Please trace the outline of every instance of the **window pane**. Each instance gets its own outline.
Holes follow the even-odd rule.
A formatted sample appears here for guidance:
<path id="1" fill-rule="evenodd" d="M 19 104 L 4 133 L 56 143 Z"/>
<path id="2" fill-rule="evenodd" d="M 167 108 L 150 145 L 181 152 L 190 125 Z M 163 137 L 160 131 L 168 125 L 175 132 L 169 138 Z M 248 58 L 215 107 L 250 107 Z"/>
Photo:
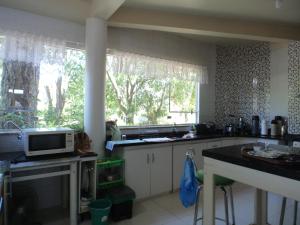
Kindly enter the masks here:
<path id="1" fill-rule="evenodd" d="M 1 106 L 0 104 L 2 126 L 4 121 L 11 120 L 23 128 L 28 127 L 53 127 L 66 126 L 78 129 L 83 129 L 83 123 L 84 78 L 85 68 L 85 54 L 82 50 L 68 49 L 67 48 L 63 64 L 50 64 L 43 61 L 38 65 L 34 65 L 30 63 L 11 61 L 0 62 L 0 67 L 1 83 L 0 87 L 1 91 Z"/>
<path id="2" fill-rule="evenodd" d="M 67 49 L 65 61 L 63 65 L 41 63 L 41 71 L 39 87 L 38 104 L 37 108 L 38 114 L 38 122 L 37 126 L 42 127 L 53 127 L 66 126 L 78 129 L 83 129 L 84 91 L 83 89 L 84 85 L 85 61 L 85 55 L 83 51 L 72 49 Z"/>
<path id="3" fill-rule="evenodd" d="M 125 126 L 148 125 L 163 125 L 177 123 L 175 124 L 196 123 L 197 107 L 196 100 L 199 86 L 197 82 L 177 80 L 175 79 L 155 79 L 148 77 L 128 74 L 116 73 L 119 70 L 113 66 L 123 66 L 112 64 L 109 54 L 107 58 L 106 95 L 106 120 L 118 120 L 118 125 Z"/>

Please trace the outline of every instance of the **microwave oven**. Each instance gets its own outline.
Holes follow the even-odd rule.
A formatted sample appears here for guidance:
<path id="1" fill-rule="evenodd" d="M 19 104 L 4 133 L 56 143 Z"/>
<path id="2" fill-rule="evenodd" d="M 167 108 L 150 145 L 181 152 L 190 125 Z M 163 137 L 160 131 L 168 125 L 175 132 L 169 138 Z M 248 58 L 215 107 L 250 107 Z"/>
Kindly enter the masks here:
<path id="1" fill-rule="evenodd" d="M 22 130 L 22 134 L 24 146 L 25 156 L 35 156 L 55 154 L 61 153 L 74 152 L 74 131 L 69 128 L 31 128 Z"/>

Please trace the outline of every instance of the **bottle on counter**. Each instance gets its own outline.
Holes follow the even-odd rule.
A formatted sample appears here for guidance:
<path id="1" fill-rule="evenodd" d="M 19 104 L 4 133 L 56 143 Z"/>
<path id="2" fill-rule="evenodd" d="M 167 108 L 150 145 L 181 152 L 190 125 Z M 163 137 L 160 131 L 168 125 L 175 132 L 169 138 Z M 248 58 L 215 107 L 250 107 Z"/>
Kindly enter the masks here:
<path id="1" fill-rule="evenodd" d="M 281 132 L 280 128 L 281 129 L 280 127 L 279 129 L 279 125 L 277 120 L 272 120 L 271 123 L 271 136 L 276 137 L 276 136 L 280 136 Z"/>
<path id="2" fill-rule="evenodd" d="M 268 134 L 268 132 L 267 123 L 265 119 L 264 118 L 261 122 L 261 130 L 260 134 L 263 136 L 267 136 Z"/>

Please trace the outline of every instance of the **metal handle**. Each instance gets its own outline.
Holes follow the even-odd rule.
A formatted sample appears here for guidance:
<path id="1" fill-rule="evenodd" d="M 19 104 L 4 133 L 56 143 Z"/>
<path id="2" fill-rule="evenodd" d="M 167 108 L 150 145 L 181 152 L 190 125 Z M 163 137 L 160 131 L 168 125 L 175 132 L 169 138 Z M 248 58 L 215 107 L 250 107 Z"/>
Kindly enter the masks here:
<path id="1" fill-rule="evenodd" d="M 150 158 L 148 153 L 147 155 L 147 164 L 151 163 L 150 162 Z"/>
<path id="2" fill-rule="evenodd" d="M 154 153 L 152 153 L 152 163 L 154 163 L 155 159 Z"/>

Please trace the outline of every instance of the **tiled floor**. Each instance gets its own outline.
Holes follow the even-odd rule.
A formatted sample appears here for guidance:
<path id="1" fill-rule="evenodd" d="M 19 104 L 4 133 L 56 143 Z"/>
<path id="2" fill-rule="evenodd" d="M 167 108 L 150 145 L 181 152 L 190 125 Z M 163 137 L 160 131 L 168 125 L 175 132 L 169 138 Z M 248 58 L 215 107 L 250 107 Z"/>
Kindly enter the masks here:
<path id="1" fill-rule="evenodd" d="M 110 223 L 113 225 L 192 225 L 193 217 L 193 207 L 187 209 L 182 206 L 178 196 L 178 192 L 170 194 L 135 203 L 134 208 L 134 214 L 132 219 L 123 221 L 116 223 Z M 235 199 L 236 225 L 247 225 L 253 222 L 253 211 L 254 189 L 246 185 L 235 183 L 233 189 Z M 273 225 L 279 224 L 279 219 L 282 197 L 271 193 L 269 195 L 269 223 Z M 216 196 L 216 213 L 218 217 L 224 217 L 224 206 L 223 195 L 221 191 L 217 189 Z M 284 225 L 291 225 L 293 218 L 293 201 L 288 200 L 285 221 Z M 86 225 L 90 224 L 90 221 L 86 221 L 81 225 Z M 223 222 L 217 221 L 216 224 L 224 224 Z M 300 224 L 300 217 L 297 224 Z M 201 222 L 197 223 L 200 225 Z"/>

